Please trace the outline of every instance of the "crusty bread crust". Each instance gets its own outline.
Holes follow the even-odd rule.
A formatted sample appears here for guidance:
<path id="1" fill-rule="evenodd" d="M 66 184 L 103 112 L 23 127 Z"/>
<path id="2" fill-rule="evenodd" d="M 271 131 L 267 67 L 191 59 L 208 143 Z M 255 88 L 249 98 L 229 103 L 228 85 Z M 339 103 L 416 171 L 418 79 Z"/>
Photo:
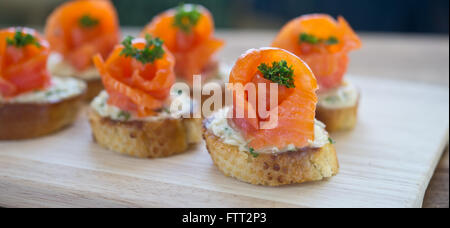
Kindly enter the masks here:
<path id="1" fill-rule="evenodd" d="M 94 79 L 90 79 L 85 81 L 87 84 L 87 92 L 85 97 L 85 101 L 90 101 L 98 95 L 104 88 L 101 78 L 96 78 Z"/>
<path id="2" fill-rule="evenodd" d="M 316 118 L 322 122 L 326 125 L 326 130 L 329 132 L 333 132 L 351 130 L 356 126 L 357 121 L 357 117 L 359 102 L 359 96 L 358 100 L 354 106 L 342 108 L 328 108 L 317 104 L 316 111 Z"/>
<path id="3" fill-rule="evenodd" d="M 119 121 L 108 118 L 101 117 L 94 109 L 89 109 L 89 119 L 93 134 L 94 139 L 99 145 L 116 152 L 127 155 L 144 158 L 150 158 L 165 157 L 183 152 L 187 150 L 189 145 L 200 142 L 201 140 L 201 119 L 185 119 L 181 118 L 177 119 L 169 118 L 151 121 Z"/>
<path id="4" fill-rule="evenodd" d="M 203 137 L 206 143 L 207 148 L 215 165 L 227 176 L 231 176 L 248 183 L 259 185 L 275 186 L 313 181 L 318 181 L 333 176 L 338 173 L 339 166 L 335 150 L 332 144 L 328 144 L 321 148 L 316 149 L 312 148 L 296 151 L 277 154 L 259 154 L 256 158 L 248 153 L 240 151 L 238 147 L 223 143 L 221 139 L 203 127 Z"/>
<path id="5" fill-rule="evenodd" d="M 0 140 L 13 140 L 33 138 L 53 133 L 73 123 L 77 117 L 78 111 L 82 106 L 85 92 L 79 95 L 53 103 L 0 103 Z"/>

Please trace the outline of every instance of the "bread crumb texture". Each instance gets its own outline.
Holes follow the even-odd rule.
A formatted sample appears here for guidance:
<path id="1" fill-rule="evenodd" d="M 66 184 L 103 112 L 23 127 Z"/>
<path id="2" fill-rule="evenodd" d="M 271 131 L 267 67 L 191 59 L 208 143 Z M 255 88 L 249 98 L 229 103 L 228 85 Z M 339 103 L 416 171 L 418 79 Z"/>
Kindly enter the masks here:
<path id="1" fill-rule="evenodd" d="M 91 109 L 89 112 L 89 119 L 93 133 L 94 140 L 100 145 L 106 148 L 119 153 L 136 157 L 145 158 L 152 158 L 165 157 L 181 153 L 187 150 L 190 144 L 194 144 L 201 141 L 201 119 L 181 119 L 168 118 L 151 121 L 118 121 L 108 118 L 104 118 Z"/>
<path id="2" fill-rule="evenodd" d="M 356 126 L 357 120 L 358 107 L 359 101 L 352 107 L 336 108 L 329 108 L 322 106 L 318 105 L 316 109 L 316 118 L 322 122 L 326 125 L 326 129 L 328 132 L 332 132 L 352 130 Z"/>
<path id="3" fill-rule="evenodd" d="M 240 151 L 238 147 L 223 143 L 220 138 L 216 136 L 205 128 L 203 128 L 203 137 L 206 142 L 207 148 L 215 165 L 227 176 L 233 177 L 245 182 L 257 185 L 277 186 L 281 185 L 323 180 L 325 178 L 331 177 L 338 174 L 339 166 L 335 150 L 332 144 L 327 144 L 321 148 L 308 148 L 308 149 L 282 153 L 278 154 L 259 154 L 256 158 L 248 153 Z"/>

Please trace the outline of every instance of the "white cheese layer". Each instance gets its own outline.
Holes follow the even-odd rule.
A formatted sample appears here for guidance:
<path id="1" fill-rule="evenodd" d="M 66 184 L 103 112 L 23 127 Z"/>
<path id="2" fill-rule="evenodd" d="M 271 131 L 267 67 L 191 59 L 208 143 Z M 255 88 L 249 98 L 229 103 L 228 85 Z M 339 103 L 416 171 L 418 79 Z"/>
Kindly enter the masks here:
<path id="1" fill-rule="evenodd" d="M 124 111 L 117 107 L 107 103 L 109 96 L 106 91 L 102 91 L 91 103 L 91 106 L 100 116 L 109 118 L 113 120 L 124 121 L 131 121 L 135 120 L 146 121 L 152 121 L 161 119 L 170 118 L 190 117 L 193 110 L 193 106 L 197 104 L 186 94 L 176 92 L 171 94 L 169 98 L 166 101 L 163 108 L 159 111 L 157 115 L 146 117 L 140 117 L 130 112 Z"/>
<path id="2" fill-rule="evenodd" d="M 339 87 L 318 95 L 319 98 L 318 105 L 327 108 L 342 108 L 351 107 L 353 106 L 357 103 L 358 99 L 358 91 L 356 87 L 352 84 L 347 82 L 345 82 Z"/>
<path id="3" fill-rule="evenodd" d="M 231 107 L 226 107 L 214 113 L 208 120 L 205 127 L 209 130 L 215 135 L 221 138 L 225 144 L 227 144 L 239 147 L 240 151 L 249 152 L 248 143 L 240 133 L 229 126 L 227 116 Z M 309 142 L 309 147 L 319 148 L 330 142 L 328 134 L 325 130 L 325 125 L 319 121 L 315 120 L 315 126 L 314 130 L 315 134 L 314 141 Z M 280 153 L 288 151 L 294 151 L 300 148 L 296 148 L 294 145 L 290 145 L 285 148 L 279 148 L 275 147 L 271 148 L 261 151 L 255 151 L 258 153 Z"/>
<path id="4" fill-rule="evenodd" d="M 3 98 L 0 94 L 0 102 L 13 103 L 53 103 L 79 95 L 84 92 L 86 88 L 86 84 L 79 80 L 71 78 L 63 78 L 53 77 L 51 81 L 51 86 L 45 89 L 27 92 L 11 98 Z"/>
<path id="5" fill-rule="evenodd" d="M 49 70 L 53 75 L 61 77 L 76 77 L 84 80 L 88 80 L 99 79 L 100 75 L 98 71 L 95 66 L 92 66 L 82 71 L 81 72 L 76 70 L 71 64 L 64 60 L 64 59 L 62 55 L 58 53 L 52 53 L 49 57 L 48 59 L 47 66 Z"/>

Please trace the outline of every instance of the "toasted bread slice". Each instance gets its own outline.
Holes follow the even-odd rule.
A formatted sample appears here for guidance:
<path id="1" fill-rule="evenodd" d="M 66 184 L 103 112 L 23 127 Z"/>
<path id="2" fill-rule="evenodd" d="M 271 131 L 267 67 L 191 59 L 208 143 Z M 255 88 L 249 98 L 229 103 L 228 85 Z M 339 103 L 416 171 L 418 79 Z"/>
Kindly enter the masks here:
<path id="1" fill-rule="evenodd" d="M 92 79 L 86 80 L 87 86 L 87 92 L 85 97 L 85 101 L 90 101 L 98 95 L 104 88 L 101 78 L 96 78 Z"/>
<path id="2" fill-rule="evenodd" d="M 148 121 L 134 120 L 136 121 L 120 121 L 105 117 L 100 116 L 92 107 L 89 112 L 89 119 L 93 133 L 94 140 L 100 145 L 113 151 L 132 156 L 144 158 L 150 158 L 165 157 L 181 153 L 187 150 L 189 145 L 197 143 L 201 141 L 201 119 L 191 118 L 166 118 Z"/>
<path id="3" fill-rule="evenodd" d="M 248 183 L 259 185 L 275 186 L 313 181 L 318 181 L 333 176 L 338 173 L 339 166 L 335 150 L 332 144 L 329 143 L 321 148 L 310 148 L 303 150 L 273 154 L 259 154 L 256 158 L 246 152 L 240 151 L 237 146 L 226 144 L 218 137 L 203 127 L 203 137 L 206 143 L 207 148 L 215 165 L 227 176 L 231 176 Z"/>
<path id="4" fill-rule="evenodd" d="M 322 122 L 326 125 L 326 130 L 329 132 L 333 132 L 351 130 L 356 126 L 357 121 L 357 117 L 359 102 L 359 96 L 357 101 L 354 105 L 349 107 L 335 108 L 330 108 L 319 104 L 316 108 L 316 118 Z"/>
<path id="5" fill-rule="evenodd" d="M 59 102 L 39 103 L 0 103 L 0 140 L 13 140 L 33 138 L 49 134 L 57 131 L 73 123 L 77 116 L 78 110 L 82 107 L 85 92 L 82 94 L 58 101 Z"/>

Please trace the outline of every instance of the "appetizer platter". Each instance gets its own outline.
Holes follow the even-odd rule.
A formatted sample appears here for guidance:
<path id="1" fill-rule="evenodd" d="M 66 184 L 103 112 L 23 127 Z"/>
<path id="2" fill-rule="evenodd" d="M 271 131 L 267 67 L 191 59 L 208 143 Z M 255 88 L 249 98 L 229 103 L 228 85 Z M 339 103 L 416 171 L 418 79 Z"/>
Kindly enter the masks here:
<path id="1" fill-rule="evenodd" d="M 359 123 L 353 131 L 333 134 L 340 167 L 339 173 L 328 180 L 276 187 L 253 185 L 225 176 L 214 164 L 203 142 L 190 148 L 187 152 L 166 158 L 144 159 L 117 154 L 103 148 L 93 141 L 86 111 L 81 114 L 74 126 L 58 134 L 38 139 L 17 142 L 5 141 L 0 142 L 0 196 L 0 205 L 14 207 L 28 206 L 33 207 L 45 206 L 50 207 L 70 206 L 93 207 L 296 207 L 420 207 L 429 180 L 444 148 L 448 141 L 448 122 L 442 123 L 448 115 L 448 90 L 443 87 L 360 76 L 350 77 L 365 92 L 364 101 L 361 105 Z M 423 94 L 414 101 L 410 100 L 418 93 Z M 390 108 L 393 112 L 382 112 Z M 431 116 L 423 121 L 423 116 Z M 422 140 L 410 140 L 417 137 Z"/>
<path id="2" fill-rule="evenodd" d="M 362 47 L 363 43 L 343 17 L 334 18 L 324 14 L 303 15 L 287 23 L 278 33 L 256 42 L 242 43 L 246 38 L 230 33 L 215 34 L 213 15 L 202 5 L 184 4 L 156 15 L 144 28 L 124 32 L 122 39 L 115 9 L 110 1 L 87 1 L 70 1 L 60 6 L 49 16 L 45 29 L 45 37 L 28 28 L 8 28 L 0 30 L 0 197 L 0 206 L 29 207 L 47 206 L 116 207 L 420 207 L 427 184 L 448 139 L 448 88 L 417 83 L 348 74 L 349 53 Z M 196 76 L 203 75 L 198 84 L 217 83 L 223 94 L 230 95 L 231 101 L 211 114 L 203 115 L 204 94 L 196 95 Z M 232 62 L 230 69 L 221 69 L 221 63 Z M 186 85 L 185 90 L 173 87 L 176 83 Z M 227 52 L 219 53 L 226 44 Z M 90 101 L 82 107 L 83 100 Z"/>

